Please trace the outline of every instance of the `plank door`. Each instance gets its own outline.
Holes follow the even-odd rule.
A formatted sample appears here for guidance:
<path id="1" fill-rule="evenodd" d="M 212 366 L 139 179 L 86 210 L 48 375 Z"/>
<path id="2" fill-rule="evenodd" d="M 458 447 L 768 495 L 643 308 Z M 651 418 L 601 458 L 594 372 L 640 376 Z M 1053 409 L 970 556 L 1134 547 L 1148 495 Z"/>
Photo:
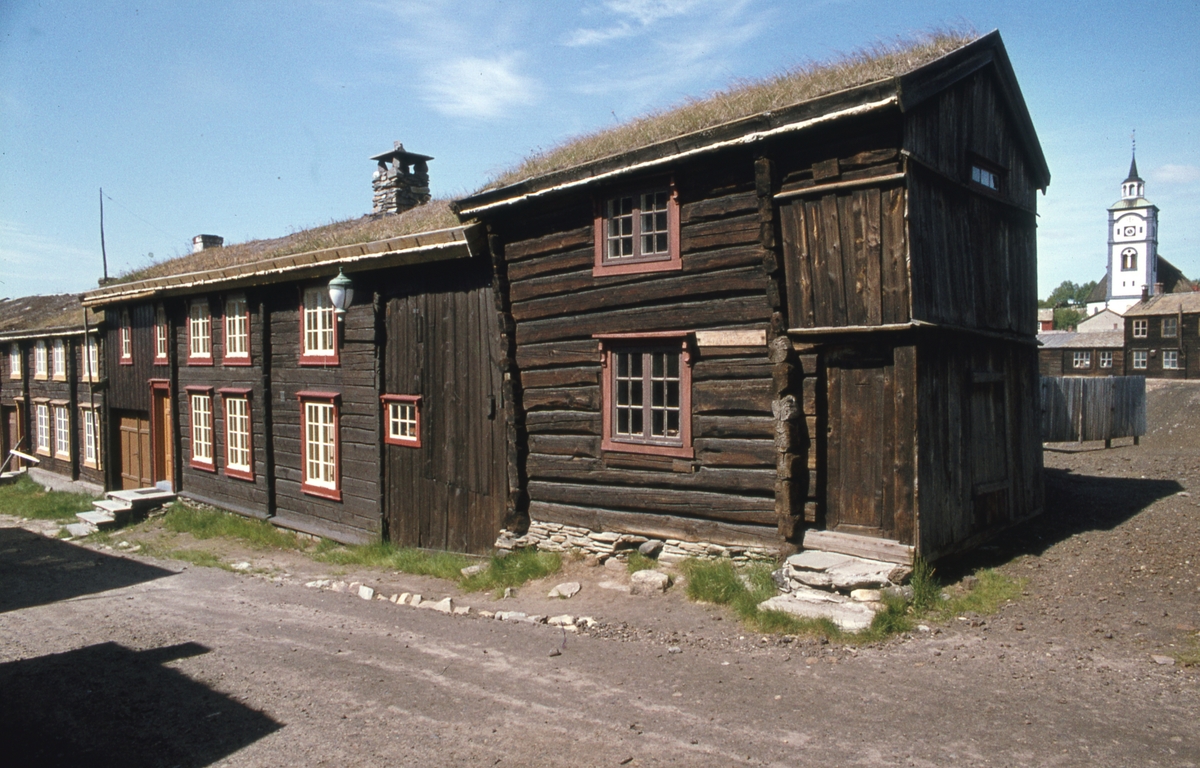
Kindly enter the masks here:
<path id="1" fill-rule="evenodd" d="M 862 350 L 848 347 L 830 351 L 826 358 L 827 406 L 826 464 L 827 468 L 825 523 L 827 529 L 847 533 L 895 539 L 908 544 L 912 534 L 914 424 L 912 409 L 913 349 Z"/>
<path id="2" fill-rule="evenodd" d="M 7 462 L 7 470 L 14 471 L 20 469 L 23 465 L 18 457 L 9 455 L 9 451 L 15 448 L 20 449 L 21 433 L 19 412 L 17 408 L 6 405 L 3 409 L 3 433 L 0 437 L 0 466 Z"/>
<path id="3" fill-rule="evenodd" d="M 134 489 L 152 486 L 151 436 L 150 421 L 147 414 L 135 412 L 117 412 L 120 449 L 118 454 L 120 461 L 119 473 L 122 489 Z"/>
<path id="4" fill-rule="evenodd" d="M 170 416 L 170 401 L 169 392 L 166 387 L 152 387 L 151 397 L 152 405 L 152 431 L 153 467 L 152 478 L 153 482 L 166 481 L 173 483 L 174 474 L 173 443 Z"/>

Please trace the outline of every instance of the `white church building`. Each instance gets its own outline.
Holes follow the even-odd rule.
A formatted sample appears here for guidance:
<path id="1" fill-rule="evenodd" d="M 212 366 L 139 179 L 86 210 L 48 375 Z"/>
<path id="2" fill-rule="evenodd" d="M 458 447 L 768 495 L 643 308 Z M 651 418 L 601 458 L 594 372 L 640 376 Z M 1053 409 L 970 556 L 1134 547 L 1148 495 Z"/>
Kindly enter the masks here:
<path id="1" fill-rule="evenodd" d="M 1091 316 L 1106 309 L 1121 315 L 1148 295 L 1192 291 L 1192 285 L 1181 272 L 1158 254 L 1158 208 L 1145 198 L 1145 181 L 1138 175 L 1135 156 L 1127 178 L 1122 183 L 1121 199 L 1108 208 L 1108 255 L 1106 275 L 1087 298 L 1087 314 Z"/>

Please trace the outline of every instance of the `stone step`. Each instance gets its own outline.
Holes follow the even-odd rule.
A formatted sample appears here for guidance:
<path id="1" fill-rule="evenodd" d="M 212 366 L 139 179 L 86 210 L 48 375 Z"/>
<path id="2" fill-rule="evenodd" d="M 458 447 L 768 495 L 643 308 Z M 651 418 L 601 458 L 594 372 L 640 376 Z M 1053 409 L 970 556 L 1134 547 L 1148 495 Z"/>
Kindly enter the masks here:
<path id="1" fill-rule="evenodd" d="M 90 535 L 99 529 L 90 523 L 81 521 L 82 522 L 68 524 L 64 527 L 71 537 L 75 538 L 79 538 Z"/>
<path id="2" fill-rule="evenodd" d="M 860 631 L 869 627 L 876 611 L 868 604 L 852 600 L 836 593 L 804 587 L 800 587 L 787 594 L 778 595 L 762 602 L 758 606 L 760 610 L 768 610 L 779 611 L 802 618 L 817 619 L 825 618 L 830 620 L 841 629 L 848 631 Z"/>
<path id="3" fill-rule="evenodd" d="M 115 516 L 110 512 L 102 510 L 94 510 L 75 514 L 77 518 L 84 523 L 94 526 L 97 530 L 106 530 L 119 527 Z"/>
<path id="4" fill-rule="evenodd" d="M 853 590 L 882 588 L 904 580 L 910 572 L 909 568 L 892 563 L 813 549 L 809 549 L 787 558 L 785 566 L 785 575 L 792 581 L 811 587 L 848 593 Z"/>
<path id="5" fill-rule="evenodd" d="M 131 506 L 133 515 L 140 518 L 150 511 L 176 499 L 176 494 L 170 491 L 166 491 L 156 487 L 107 492 L 106 497 L 111 500 L 126 503 Z"/>

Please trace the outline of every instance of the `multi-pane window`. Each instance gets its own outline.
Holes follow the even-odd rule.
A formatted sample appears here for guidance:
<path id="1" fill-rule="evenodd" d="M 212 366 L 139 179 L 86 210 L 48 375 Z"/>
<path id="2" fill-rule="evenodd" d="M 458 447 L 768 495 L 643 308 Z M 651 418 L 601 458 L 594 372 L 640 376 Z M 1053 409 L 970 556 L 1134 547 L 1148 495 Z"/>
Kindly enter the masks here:
<path id="1" fill-rule="evenodd" d="M 164 364 L 168 362 L 168 345 L 169 341 L 168 328 L 165 308 L 161 305 L 156 308 L 155 327 L 155 349 L 154 364 Z"/>
<path id="2" fill-rule="evenodd" d="M 98 339 L 94 336 L 89 336 L 85 339 L 83 359 L 85 380 L 93 382 L 99 380 L 99 344 Z"/>
<path id="3" fill-rule="evenodd" d="M 11 379 L 19 379 L 22 374 L 22 360 L 21 351 L 19 345 L 14 343 L 9 348 L 9 375 Z"/>
<path id="4" fill-rule="evenodd" d="M 303 295 L 302 318 L 302 358 L 315 359 L 323 363 L 336 362 L 337 354 L 334 309 L 326 289 L 313 287 L 305 290 Z"/>
<path id="5" fill-rule="evenodd" d="M 119 362 L 122 364 L 132 364 L 132 331 L 130 317 L 128 310 L 123 310 L 121 316 L 120 333 L 120 347 Z"/>
<path id="6" fill-rule="evenodd" d="M 1132 369 L 1141 370 L 1147 369 L 1147 365 L 1148 355 L 1147 350 L 1132 350 Z"/>
<path id="7" fill-rule="evenodd" d="M 386 408 L 386 430 L 385 443 L 418 447 L 421 443 L 420 424 L 420 396 L 400 395 L 384 395 L 382 399 Z"/>
<path id="8" fill-rule="evenodd" d="M 1132 322 L 1132 334 L 1133 338 L 1146 338 L 1148 334 L 1148 319 L 1134 319 Z"/>
<path id="9" fill-rule="evenodd" d="M 207 300 L 199 300 L 191 303 L 189 309 L 189 362 L 194 362 L 210 363 L 212 358 L 211 333 L 211 317 Z"/>
<path id="10" fill-rule="evenodd" d="M 308 493 L 340 501 L 338 451 L 338 412 L 335 395 L 300 393 L 303 430 L 303 477 L 302 490 Z"/>
<path id="11" fill-rule="evenodd" d="M 92 408 L 86 407 L 81 410 L 83 433 L 83 458 L 85 465 L 95 468 L 99 468 L 98 436 L 98 428 L 96 412 Z"/>
<path id="12" fill-rule="evenodd" d="M 66 376 L 66 346 L 64 340 L 60 339 L 56 339 L 53 344 L 51 359 L 52 377 L 57 380 L 65 380 Z"/>
<path id="13" fill-rule="evenodd" d="M 50 420 L 49 405 L 42 403 L 38 403 L 35 407 L 35 438 L 36 452 L 47 455 L 50 453 Z"/>
<path id="14" fill-rule="evenodd" d="M 67 407 L 63 405 L 54 405 L 55 431 L 54 436 L 55 448 L 54 452 L 57 458 L 70 460 L 70 431 L 69 412 Z"/>
<path id="15" fill-rule="evenodd" d="M 1073 367 L 1077 369 L 1089 368 L 1091 364 L 1091 358 L 1090 351 L 1075 351 L 1073 354 Z"/>
<path id="16" fill-rule="evenodd" d="M 1162 319 L 1161 326 L 1161 334 L 1163 338 L 1174 338 L 1178 337 L 1178 317 L 1166 317 Z"/>
<path id="17" fill-rule="evenodd" d="M 213 451 L 212 396 L 210 391 L 190 391 L 192 465 L 205 469 L 210 469 L 214 466 Z"/>
<path id="18" fill-rule="evenodd" d="M 225 343 L 224 358 L 225 362 L 249 362 L 249 319 L 246 300 L 241 297 L 226 299 L 224 324 L 225 332 Z"/>
<path id="19" fill-rule="evenodd" d="M 606 344 L 604 391 L 604 438 L 602 448 L 612 450 L 685 456 L 692 455 L 690 435 L 690 373 L 684 338 L 678 337 L 658 344 L 656 339 L 614 341 Z"/>
<path id="20" fill-rule="evenodd" d="M 1164 370 L 1176 370 L 1179 368 L 1178 359 L 1178 350 L 1164 350 L 1162 358 L 1162 366 Z"/>
<path id="21" fill-rule="evenodd" d="M 598 214 L 595 272 L 599 274 L 658 270 L 679 268 L 678 222 L 677 203 L 670 188 L 658 188 L 641 192 L 613 197 L 604 201 Z"/>
<path id="22" fill-rule="evenodd" d="M 1099 351 L 1099 367 L 1103 369 L 1107 368 L 1110 369 L 1113 367 L 1113 351 Z"/>
<path id="23" fill-rule="evenodd" d="M 971 172 L 971 179 L 975 183 L 995 191 L 999 191 L 1000 187 L 1000 176 L 995 172 L 977 165 L 972 165 Z"/>
<path id="24" fill-rule="evenodd" d="M 35 344 L 34 352 L 35 368 L 34 376 L 38 379 L 46 379 L 48 374 L 47 349 L 45 341 L 39 339 Z"/>
<path id="25" fill-rule="evenodd" d="M 223 395 L 225 412 L 226 460 L 226 474 L 245 479 L 253 479 L 249 398 L 243 394 L 227 394 Z"/>

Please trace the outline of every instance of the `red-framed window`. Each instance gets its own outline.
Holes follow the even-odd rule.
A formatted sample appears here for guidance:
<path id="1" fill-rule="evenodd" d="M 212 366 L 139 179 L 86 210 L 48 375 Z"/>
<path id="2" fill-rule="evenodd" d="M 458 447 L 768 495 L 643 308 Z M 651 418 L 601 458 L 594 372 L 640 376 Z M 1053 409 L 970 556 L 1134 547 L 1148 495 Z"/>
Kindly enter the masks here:
<path id="1" fill-rule="evenodd" d="M 191 458 L 190 465 L 194 468 L 211 472 L 215 471 L 212 395 L 213 391 L 212 387 L 187 386 L 186 391 L 189 399 L 191 430 Z"/>
<path id="2" fill-rule="evenodd" d="M 212 320 L 208 300 L 205 298 L 192 301 L 189 306 L 188 329 L 189 352 L 188 359 L 188 365 L 212 365 L 213 361 L 212 348 Z"/>
<path id="3" fill-rule="evenodd" d="M 662 455 L 689 458 L 694 456 L 691 434 L 691 373 L 690 332 L 598 335 L 602 357 L 602 450 Z"/>
<path id="4" fill-rule="evenodd" d="M 219 390 L 222 397 L 224 410 L 225 454 L 225 463 L 224 472 L 227 476 L 250 481 L 254 480 L 254 468 L 252 430 L 252 420 L 250 402 L 250 389 L 223 388 Z"/>
<path id="5" fill-rule="evenodd" d="M 680 226 L 678 196 L 672 182 L 620 192 L 597 200 L 594 225 L 595 241 L 593 276 L 676 270 L 682 269 L 680 251 Z"/>
<path id="6" fill-rule="evenodd" d="M 162 305 L 158 305 L 155 310 L 155 352 L 152 364 L 159 365 L 168 364 L 169 360 L 168 352 L 169 338 L 169 331 L 165 309 Z"/>
<path id="7" fill-rule="evenodd" d="M 334 309 L 325 286 L 305 288 L 302 293 L 299 312 L 300 318 L 300 365 L 335 366 L 339 364 L 338 336 Z"/>
<path id="8" fill-rule="evenodd" d="M 119 336 L 120 347 L 118 361 L 122 365 L 132 365 L 133 360 L 132 349 L 132 331 L 130 315 L 128 309 L 121 310 Z"/>
<path id="9" fill-rule="evenodd" d="M 250 318 L 247 300 L 242 296 L 226 297 L 224 308 L 224 345 L 223 364 L 227 366 L 251 365 L 250 336 Z"/>
<path id="10" fill-rule="evenodd" d="M 421 447 L 421 395 L 382 395 L 381 400 L 384 407 L 385 429 L 384 438 L 386 444 L 414 447 Z"/>
<path id="11" fill-rule="evenodd" d="M 300 405 L 301 429 L 302 493 L 337 501 L 341 501 L 342 496 L 340 482 L 340 449 L 339 426 L 340 394 L 330 392 L 302 391 L 296 394 Z"/>

